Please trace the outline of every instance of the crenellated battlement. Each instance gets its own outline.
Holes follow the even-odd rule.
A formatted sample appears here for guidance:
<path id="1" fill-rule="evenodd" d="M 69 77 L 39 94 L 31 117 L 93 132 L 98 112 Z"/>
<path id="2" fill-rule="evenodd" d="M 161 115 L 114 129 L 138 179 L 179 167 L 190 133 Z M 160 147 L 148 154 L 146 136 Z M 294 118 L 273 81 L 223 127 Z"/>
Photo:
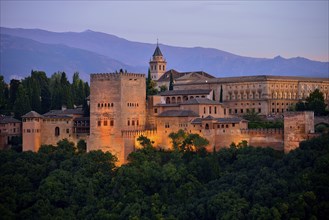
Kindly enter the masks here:
<path id="1" fill-rule="evenodd" d="M 241 134 L 283 134 L 284 130 L 279 128 L 275 129 L 276 128 L 262 128 L 258 129 L 241 129 Z"/>
<path id="2" fill-rule="evenodd" d="M 117 79 L 123 77 L 134 77 L 145 78 L 145 74 L 139 73 L 125 73 L 119 72 L 121 73 L 94 73 L 90 74 L 90 80 L 93 81 L 99 81 L 110 80 Z"/>

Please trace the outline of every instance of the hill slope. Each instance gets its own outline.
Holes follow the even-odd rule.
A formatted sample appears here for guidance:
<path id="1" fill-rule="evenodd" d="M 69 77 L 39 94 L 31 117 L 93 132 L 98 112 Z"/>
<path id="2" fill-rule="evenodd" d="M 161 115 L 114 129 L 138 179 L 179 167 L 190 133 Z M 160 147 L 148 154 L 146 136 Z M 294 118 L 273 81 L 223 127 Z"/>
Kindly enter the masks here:
<path id="1" fill-rule="evenodd" d="M 0 64 L 1 74 L 5 75 L 6 82 L 11 78 L 15 78 L 24 77 L 29 74 L 31 70 L 43 70 L 49 75 L 58 71 L 65 71 L 70 79 L 75 70 L 79 72 L 81 77 L 85 80 L 89 80 L 89 73 L 98 72 L 112 72 L 121 68 L 124 69 L 135 69 L 135 68 L 124 64 L 120 62 L 102 55 L 96 54 L 96 53 L 63 45 L 48 44 L 44 44 L 33 40 L 1 34 L 1 62 Z"/>
<path id="2" fill-rule="evenodd" d="M 202 70 L 219 77 L 224 76 L 261 75 L 267 74 L 272 75 L 312 76 L 315 77 L 328 77 L 329 67 L 329 62 L 320 62 L 298 57 L 297 58 L 285 59 L 279 56 L 272 59 L 243 57 L 219 50 L 215 49 L 198 47 L 192 48 L 176 47 L 164 45 L 160 45 L 162 51 L 168 63 L 167 69 L 173 68 L 179 71 L 191 71 Z M 88 30 L 80 33 L 72 32 L 57 33 L 38 29 L 21 29 L 1 28 L 1 33 L 30 39 L 46 44 L 59 44 L 88 51 L 114 59 L 131 66 L 138 66 L 127 70 L 132 71 L 138 70 L 143 72 L 147 72 L 148 62 L 154 51 L 156 45 L 152 44 L 134 42 L 108 34 Z M 100 71 L 105 73 L 106 69 Z"/>

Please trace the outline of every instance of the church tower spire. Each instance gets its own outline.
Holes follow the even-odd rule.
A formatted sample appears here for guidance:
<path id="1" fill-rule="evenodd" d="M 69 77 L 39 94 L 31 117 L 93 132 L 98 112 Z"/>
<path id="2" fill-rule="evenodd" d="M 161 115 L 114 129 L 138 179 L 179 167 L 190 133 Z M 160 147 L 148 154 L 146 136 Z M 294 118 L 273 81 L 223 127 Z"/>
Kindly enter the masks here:
<path id="1" fill-rule="evenodd" d="M 149 63 L 150 67 L 149 65 L 152 80 L 156 81 L 157 80 L 166 72 L 166 65 L 167 63 L 163 56 L 158 43 L 157 41 L 157 45 L 152 58 L 150 62 Z"/>

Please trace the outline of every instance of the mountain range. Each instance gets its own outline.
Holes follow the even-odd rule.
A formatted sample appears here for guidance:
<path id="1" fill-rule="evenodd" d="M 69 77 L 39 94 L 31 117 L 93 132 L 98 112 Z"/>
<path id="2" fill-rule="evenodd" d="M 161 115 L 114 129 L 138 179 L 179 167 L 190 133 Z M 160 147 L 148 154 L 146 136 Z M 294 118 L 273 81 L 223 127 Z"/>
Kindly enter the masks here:
<path id="1" fill-rule="evenodd" d="M 148 63 L 154 51 L 156 44 L 143 43 L 130 41 L 113 35 L 89 30 L 82 32 L 64 32 L 60 33 L 37 29 L 32 29 L 10 28 L 0 27 L 1 54 L 0 61 L 0 74 L 4 75 L 7 82 L 12 78 L 17 78 L 24 77 L 30 74 L 31 70 L 44 70 L 49 76 L 53 73 L 59 71 L 65 71 L 70 78 L 76 70 L 79 72 L 81 77 L 85 80 L 89 80 L 89 73 L 108 72 L 113 72 L 120 69 L 124 69 L 130 72 L 134 72 L 147 73 Z M 329 62 L 324 62 L 314 61 L 300 57 L 286 59 L 280 56 L 271 59 L 265 58 L 254 58 L 241 56 L 216 49 L 210 48 L 195 47 L 191 48 L 170 46 L 159 44 L 162 52 L 167 61 L 167 70 L 172 68 L 178 71 L 204 71 L 217 77 L 255 75 L 279 75 L 319 77 L 328 78 L 329 68 Z"/>

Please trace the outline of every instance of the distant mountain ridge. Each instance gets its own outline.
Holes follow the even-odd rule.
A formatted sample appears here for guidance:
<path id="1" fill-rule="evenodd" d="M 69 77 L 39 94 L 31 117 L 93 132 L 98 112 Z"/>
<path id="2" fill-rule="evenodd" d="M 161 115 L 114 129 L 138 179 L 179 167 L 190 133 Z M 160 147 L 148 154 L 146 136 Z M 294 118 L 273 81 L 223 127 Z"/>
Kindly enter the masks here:
<path id="1" fill-rule="evenodd" d="M 1 39 L 1 57 L 0 74 L 6 75 L 7 79 L 11 75 L 28 75 L 33 68 L 46 71 L 49 76 L 54 72 L 63 70 L 67 71 L 70 76 L 74 71 L 78 71 L 86 77 L 91 73 L 96 72 L 109 72 L 121 69 L 126 69 L 130 72 L 142 72 L 147 73 L 148 63 L 154 51 L 156 45 L 152 44 L 129 41 L 114 35 L 88 30 L 83 32 L 66 32 L 60 33 L 47 31 L 39 29 L 24 29 L 8 28 L 0 27 Z M 263 75 L 280 75 L 303 76 L 328 78 L 329 66 L 329 62 L 324 62 L 314 61 L 301 57 L 286 59 L 279 56 L 272 59 L 244 57 L 216 49 L 199 47 L 189 48 L 159 45 L 168 63 L 167 69 L 173 68 L 178 71 L 204 71 L 217 77 L 228 76 Z"/>

